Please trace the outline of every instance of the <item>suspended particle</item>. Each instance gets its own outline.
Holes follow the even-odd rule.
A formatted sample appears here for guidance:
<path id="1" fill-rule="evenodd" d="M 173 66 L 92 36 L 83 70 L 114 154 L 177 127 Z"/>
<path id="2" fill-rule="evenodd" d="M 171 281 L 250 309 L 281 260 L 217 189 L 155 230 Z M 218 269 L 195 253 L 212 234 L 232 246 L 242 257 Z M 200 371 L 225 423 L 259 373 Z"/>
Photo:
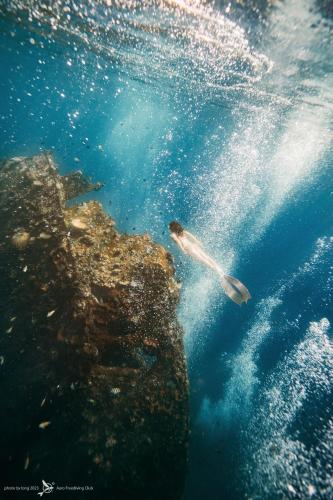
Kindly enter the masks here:
<path id="1" fill-rule="evenodd" d="M 51 423 L 50 421 L 44 421 L 39 424 L 39 428 L 44 429 L 48 427 Z"/>

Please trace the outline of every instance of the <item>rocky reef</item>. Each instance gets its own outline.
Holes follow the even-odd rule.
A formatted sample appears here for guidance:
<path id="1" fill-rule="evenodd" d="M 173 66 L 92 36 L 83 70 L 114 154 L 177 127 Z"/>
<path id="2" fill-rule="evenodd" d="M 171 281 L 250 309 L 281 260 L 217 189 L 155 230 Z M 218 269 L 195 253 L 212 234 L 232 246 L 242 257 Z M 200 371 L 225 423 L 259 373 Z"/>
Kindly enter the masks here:
<path id="1" fill-rule="evenodd" d="M 188 385 L 181 330 L 175 314 L 179 292 L 170 255 L 163 247 L 152 242 L 148 235 L 132 236 L 117 233 L 114 222 L 95 201 L 67 207 L 67 200 L 87 191 L 102 187 L 86 180 L 80 172 L 61 177 L 51 154 L 43 154 L 30 158 L 13 158 L 0 164 L 0 270 L 1 274 L 0 303 L 1 313 L 0 372 L 1 376 L 0 445 L 1 474 L 4 485 L 35 485 L 41 489 L 43 479 L 72 498 L 71 486 L 87 487 L 82 498 L 142 499 L 177 499 L 182 497 L 186 465 L 188 428 Z"/>

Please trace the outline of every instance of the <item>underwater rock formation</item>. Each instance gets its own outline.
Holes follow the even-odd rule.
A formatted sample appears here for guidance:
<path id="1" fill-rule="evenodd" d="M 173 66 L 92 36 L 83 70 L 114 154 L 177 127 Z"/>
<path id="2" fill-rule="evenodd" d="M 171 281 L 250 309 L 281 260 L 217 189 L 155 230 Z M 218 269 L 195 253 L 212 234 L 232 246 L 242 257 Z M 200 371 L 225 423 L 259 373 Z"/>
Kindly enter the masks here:
<path id="1" fill-rule="evenodd" d="M 148 237 L 121 235 L 116 231 L 114 222 L 96 201 L 66 207 L 67 198 L 98 187 L 85 180 L 79 172 L 61 178 L 51 154 L 42 154 L 31 158 L 14 158 L 0 164 L 0 265 L 1 279 L 0 296 L 1 318 L 0 368 L 1 378 L 1 475 L 6 485 L 41 485 L 42 479 L 58 488 L 72 485 L 93 488 L 91 496 L 111 499 L 143 498 L 176 499 L 182 497 L 186 463 L 188 428 L 188 386 L 181 328 L 177 322 L 175 310 L 179 294 L 170 254 Z M 83 498 L 90 495 L 88 488 Z"/>

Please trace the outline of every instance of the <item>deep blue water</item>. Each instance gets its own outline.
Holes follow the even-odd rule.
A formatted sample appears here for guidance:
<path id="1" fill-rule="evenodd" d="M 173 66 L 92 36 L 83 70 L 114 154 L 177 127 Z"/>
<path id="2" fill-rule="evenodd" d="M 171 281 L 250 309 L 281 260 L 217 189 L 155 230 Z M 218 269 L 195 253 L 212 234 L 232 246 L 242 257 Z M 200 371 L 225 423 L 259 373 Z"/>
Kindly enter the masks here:
<path id="1" fill-rule="evenodd" d="M 332 498 L 333 428 L 332 400 L 333 390 L 332 293 L 333 207 L 333 26 L 310 0 L 279 2 L 263 16 L 237 16 L 233 8 L 220 7 L 213 11 L 194 2 L 166 2 L 167 7 L 157 7 L 157 2 L 140 2 L 140 8 L 127 10 L 125 1 L 117 11 L 99 2 L 88 4 L 56 2 L 46 17 L 40 2 L 0 2 L 0 39 L 1 61 L 0 97 L 1 157 L 30 155 L 46 149 L 53 151 L 63 173 L 78 167 L 95 180 L 106 183 L 104 189 L 94 195 L 116 220 L 119 230 L 131 233 L 149 232 L 155 240 L 167 246 L 174 256 L 177 273 L 183 284 L 179 318 L 184 328 L 191 389 L 191 439 L 186 499 L 289 498 Z M 244 281 L 254 298 L 241 308 L 226 300 L 213 274 L 183 256 L 168 237 L 167 223 L 175 218 L 200 238 L 228 272 Z"/>

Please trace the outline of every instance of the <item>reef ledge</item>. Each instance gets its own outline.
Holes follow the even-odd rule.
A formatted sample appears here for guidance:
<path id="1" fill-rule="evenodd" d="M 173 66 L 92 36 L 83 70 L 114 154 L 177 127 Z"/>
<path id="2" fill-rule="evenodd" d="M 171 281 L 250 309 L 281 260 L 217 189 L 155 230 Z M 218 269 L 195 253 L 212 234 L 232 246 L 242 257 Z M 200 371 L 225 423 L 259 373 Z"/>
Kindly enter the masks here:
<path id="1" fill-rule="evenodd" d="M 183 332 L 175 317 L 179 291 L 170 254 L 147 236 L 119 234 L 113 221 L 96 201 L 67 206 L 67 199 L 102 186 L 92 184 L 79 172 L 61 177 L 52 155 L 44 153 L 30 158 L 14 158 L 0 162 L 0 306 L 1 310 L 0 371 L 1 378 L 0 443 L 1 476 L 7 485 L 37 485 L 42 490 L 42 480 L 53 484 L 55 489 L 73 485 L 87 487 L 82 498 L 142 499 L 182 499 L 186 467 L 188 432 L 188 383 L 183 343 Z"/>

